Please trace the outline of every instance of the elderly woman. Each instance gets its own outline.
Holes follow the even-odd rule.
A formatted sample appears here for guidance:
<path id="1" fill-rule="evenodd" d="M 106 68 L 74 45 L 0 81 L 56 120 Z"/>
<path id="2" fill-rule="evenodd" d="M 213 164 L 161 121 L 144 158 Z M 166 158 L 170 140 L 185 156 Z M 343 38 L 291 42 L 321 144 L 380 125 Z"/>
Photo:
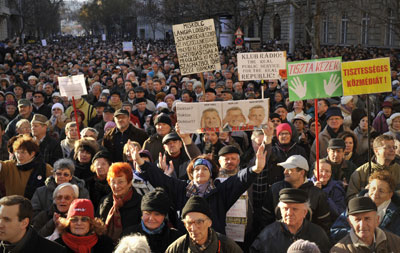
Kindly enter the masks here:
<path id="1" fill-rule="evenodd" d="M 70 157 L 71 152 L 74 148 L 75 143 L 78 139 L 78 135 L 76 122 L 74 121 L 72 122 L 70 122 L 65 125 L 65 132 L 66 138 L 62 140 L 60 144 L 62 149 L 64 159 Z"/>
<path id="2" fill-rule="evenodd" d="M 16 125 L 16 132 L 19 134 L 30 134 L 31 132 L 31 127 L 30 122 L 26 119 L 22 119 L 18 121 Z"/>
<path id="3" fill-rule="evenodd" d="M 377 213 L 379 216 L 379 227 L 389 231 L 397 235 L 400 235 L 400 196 L 395 191 L 396 184 L 389 171 L 381 170 L 373 173 L 369 178 L 369 184 L 368 188 L 360 192 L 359 196 L 369 196 L 377 206 Z M 351 228 L 347 220 L 347 212 L 343 212 L 335 222 L 331 228 L 331 238 L 335 243 L 348 234 Z"/>
<path id="4" fill-rule="evenodd" d="M 89 193 L 85 186 L 85 182 L 81 179 L 74 176 L 75 166 L 72 160 L 65 158 L 57 160 L 54 164 L 53 175 L 47 178 L 45 182 L 45 186 L 39 187 L 35 192 L 33 196 L 31 201 L 33 208 L 34 212 L 37 213 L 41 211 L 45 211 L 49 210 L 52 205 L 53 199 L 53 193 L 56 187 L 64 183 L 70 183 L 79 187 L 79 198 L 89 198 Z"/>
<path id="5" fill-rule="evenodd" d="M 107 226 L 107 235 L 111 237 L 115 242 L 119 239 L 123 229 L 140 223 L 141 212 L 140 211 L 140 205 L 142 197 L 132 188 L 132 179 L 133 177 L 132 168 L 128 163 L 119 162 L 111 164 L 107 176 L 107 180 L 111 188 L 112 192 L 103 199 L 99 207 L 97 216 L 103 220 Z"/>
<path id="6" fill-rule="evenodd" d="M 315 186 L 323 190 L 326 194 L 330 210 L 330 215 L 331 213 L 332 220 L 337 220 L 336 219 L 341 213 L 345 211 L 346 207 L 345 198 L 345 190 L 342 182 L 332 179 L 332 169 L 330 164 L 325 158 L 319 160 L 319 180 L 317 180 L 317 165 L 314 166 L 314 175 L 311 179 Z"/>
<path id="7" fill-rule="evenodd" d="M 20 195 L 25 197 L 31 199 L 36 189 L 44 185 L 45 183 L 45 179 L 52 174 L 52 167 L 44 162 L 44 160 L 40 154 L 39 145 L 30 136 L 24 135 L 19 135 L 12 144 L 12 149 L 15 160 L 0 161 L 0 184 L 4 185 L 6 191 L 6 195 Z"/>
<path id="8" fill-rule="evenodd" d="M 74 161 L 76 170 L 74 175 L 77 177 L 86 181 L 93 177 L 94 173 L 90 170 L 92 159 L 99 149 L 99 146 L 97 142 L 92 138 L 88 137 L 89 138 L 82 138 L 78 141 L 75 143 L 74 156 Z"/>
<path id="9" fill-rule="evenodd" d="M 123 236 L 126 235 L 139 233 L 140 234 L 146 236 L 148 242 L 152 252 L 162 253 L 166 250 L 168 246 L 183 234 L 175 229 L 168 227 L 166 217 L 171 206 L 171 203 L 167 194 L 162 188 L 156 188 L 155 190 L 147 193 L 143 196 L 141 203 L 142 219 L 140 224 L 128 228 L 123 231 Z"/>
<path id="10" fill-rule="evenodd" d="M 112 158 L 110 153 L 106 151 L 98 151 L 92 159 L 92 163 L 90 167 L 91 171 L 96 174 L 87 181 L 87 187 L 89 190 L 90 198 L 96 210 L 99 205 L 102 198 L 111 193 L 111 189 L 107 181 L 107 175 L 112 162 L 111 163 Z"/>
<path id="11" fill-rule="evenodd" d="M 50 118 L 50 130 L 53 136 L 57 137 L 59 140 L 61 135 L 62 137 L 62 133 L 65 128 L 67 122 L 71 121 L 65 116 L 64 111 L 64 106 L 60 103 L 55 103 L 52 107 L 51 112 L 52 114 Z"/>
<path id="12" fill-rule="evenodd" d="M 46 237 L 52 235 L 54 232 L 54 236 L 58 238 L 58 232 L 55 230 L 58 223 L 58 217 L 66 217 L 69 208 L 73 200 L 77 199 L 79 196 L 79 190 L 78 186 L 67 183 L 62 183 L 56 187 L 52 195 L 52 205 L 48 210 L 44 210 L 37 214 L 32 221 L 32 225 L 42 237 Z"/>
<path id="13" fill-rule="evenodd" d="M 389 128 L 389 131 L 383 134 L 388 135 L 390 135 L 394 137 L 396 144 L 397 147 L 397 144 L 400 140 L 400 113 L 394 113 L 387 119 L 387 123 Z"/>
<path id="14" fill-rule="evenodd" d="M 90 200 L 84 199 L 75 199 L 69 207 L 67 218 L 59 218 L 59 223 L 58 230 L 60 231 L 61 237 L 55 241 L 66 248 L 68 253 L 69 252 L 79 253 L 90 252 L 112 253 L 114 248 L 112 240 L 108 237 L 104 235 L 106 228 L 103 222 L 99 219 L 94 217 L 94 210 L 93 205 Z"/>
<path id="15" fill-rule="evenodd" d="M 225 234 L 225 227 L 226 213 L 237 200 L 250 186 L 257 179 L 257 174 L 261 172 L 265 165 L 265 161 L 264 144 L 258 150 L 256 155 L 257 159 L 254 167 L 240 170 L 236 175 L 230 177 L 222 183 L 218 180 L 214 185 L 214 181 L 218 175 L 219 168 L 209 156 L 201 155 L 193 159 L 187 167 L 187 175 L 191 181 L 181 180 L 166 175 L 158 168 L 154 164 L 146 162 L 142 159 L 137 148 L 132 147 L 132 156 L 139 166 L 142 173 L 140 175 L 143 179 L 147 180 L 155 187 L 162 187 L 167 190 L 168 195 L 173 197 L 172 201 L 175 208 L 180 214 L 187 201 L 191 196 L 200 196 L 205 198 L 210 205 L 213 211 L 211 219 L 213 228 L 218 232 Z M 179 224 L 181 231 L 185 231 L 182 223 Z"/>

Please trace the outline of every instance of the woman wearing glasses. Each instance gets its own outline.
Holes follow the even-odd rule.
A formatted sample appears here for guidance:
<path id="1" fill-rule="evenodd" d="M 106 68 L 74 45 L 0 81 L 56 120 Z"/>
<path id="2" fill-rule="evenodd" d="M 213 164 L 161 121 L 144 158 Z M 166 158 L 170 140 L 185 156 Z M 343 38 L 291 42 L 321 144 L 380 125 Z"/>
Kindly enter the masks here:
<path id="1" fill-rule="evenodd" d="M 33 196 L 31 201 L 35 214 L 39 213 L 41 211 L 48 211 L 52 205 L 53 201 L 53 193 L 56 187 L 64 183 L 70 183 L 79 187 L 79 198 L 89 198 L 89 191 L 85 188 L 85 184 L 83 180 L 78 178 L 74 176 L 75 166 L 73 161 L 69 159 L 64 158 L 60 159 L 54 163 L 53 175 L 47 178 L 45 182 L 45 186 L 39 187 L 35 192 Z"/>
<path id="2" fill-rule="evenodd" d="M 67 218 L 59 218 L 59 223 L 58 230 L 60 231 L 61 237 L 55 241 L 61 245 L 65 246 L 68 252 L 73 252 L 77 253 L 90 252 L 96 253 L 97 252 L 108 253 L 113 251 L 113 243 L 111 239 L 104 235 L 106 228 L 103 222 L 98 218 L 94 218 L 94 208 L 92 202 L 87 199 L 75 199 L 69 207 Z"/>

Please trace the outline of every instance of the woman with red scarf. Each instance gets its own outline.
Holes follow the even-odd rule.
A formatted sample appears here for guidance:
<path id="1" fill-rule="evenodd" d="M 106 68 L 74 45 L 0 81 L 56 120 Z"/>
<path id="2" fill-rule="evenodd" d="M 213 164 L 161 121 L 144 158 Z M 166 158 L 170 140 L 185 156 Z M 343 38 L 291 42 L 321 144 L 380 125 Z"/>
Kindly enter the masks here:
<path id="1" fill-rule="evenodd" d="M 67 218 L 59 218 L 59 224 L 58 228 L 62 236 L 55 241 L 64 246 L 67 250 L 67 252 L 82 253 L 94 253 L 99 252 L 104 253 L 113 252 L 114 247 L 113 242 L 110 238 L 104 235 L 106 228 L 103 222 L 99 219 L 94 217 L 94 208 L 92 202 L 87 199 L 75 199 L 71 204 L 68 213 Z"/>
<path id="2" fill-rule="evenodd" d="M 98 209 L 98 215 L 105 223 L 107 227 L 107 235 L 113 239 L 115 243 L 119 238 L 123 230 L 130 226 L 140 224 L 141 220 L 141 209 L 140 209 L 142 197 L 132 188 L 132 184 L 133 174 L 132 169 L 129 163 L 118 162 L 112 164 L 109 169 L 107 176 L 107 180 L 110 186 L 112 193 L 103 198 Z"/>

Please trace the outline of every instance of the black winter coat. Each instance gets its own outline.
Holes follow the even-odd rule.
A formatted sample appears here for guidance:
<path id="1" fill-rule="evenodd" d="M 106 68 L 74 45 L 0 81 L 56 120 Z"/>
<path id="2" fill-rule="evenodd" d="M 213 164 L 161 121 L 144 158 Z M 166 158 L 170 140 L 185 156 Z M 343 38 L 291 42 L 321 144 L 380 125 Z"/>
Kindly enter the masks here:
<path id="1" fill-rule="evenodd" d="M 43 140 L 40 144 L 40 152 L 45 162 L 53 166 L 55 161 L 59 159 L 63 158 L 63 153 L 60 144 L 60 142 L 56 140 L 49 136 L 49 134 L 46 134 L 45 138 Z"/>

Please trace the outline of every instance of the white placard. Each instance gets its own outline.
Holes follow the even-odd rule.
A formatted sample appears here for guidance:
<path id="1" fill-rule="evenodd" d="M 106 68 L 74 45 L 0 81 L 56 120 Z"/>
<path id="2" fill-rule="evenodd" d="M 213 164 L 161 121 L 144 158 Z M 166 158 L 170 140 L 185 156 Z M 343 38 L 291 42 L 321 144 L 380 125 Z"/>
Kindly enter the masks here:
<path id="1" fill-rule="evenodd" d="M 123 51 L 133 51 L 133 42 L 131 41 L 127 41 L 129 42 L 123 42 Z"/>
<path id="2" fill-rule="evenodd" d="M 87 95 L 87 90 L 83 74 L 79 75 L 62 77 L 58 77 L 58 81 L 59 85 L 60 93 L 61 96 L 65 96 L 69 98 L 79 98 L 83 95 Z"/>
<path id="3" fill-rule="evenodd" d="M 106 34 L 102 34 L 102 41 L 106 41 Z"/>
<path id="4" fill-rule="evenodd" d="M 181 74 L 184 75 L 199 73 L 208 71 L 219 70 L 221 69 L 219 52 L 218 49 L 214 23 L 214 19 L 203 20 L 175 25 L 173 25 L 173 30 L 176 47 L 179 63 Z"/>
<path id="5" fill-rule="evenodd" d="M 243 100 L 233 101 L 215 102 L 193 103 L 177 103 L 177 122 L 179 123 L 181 131 L 185 133 L 221 132 L 246 131 L 251 131 L 264 128 L 268 122 L 269 108 L 269 99 L 255 99 L 253 100 Z"/>
<path id="6" fill-rule="evenodd" d="M 47 46 L 47 42 L 46 39 L 42 39 L 41 42 L 42 46 Z"/>
<path id="7" fill-rule="evenodd" d="M 237 53 L 238 69 L 239 77 L 240 81 L 279 79 L 281 78 L 286 79 L 286 51 L 278 51 L 274 52 L 265 52 L 243 53 Z"/>
<path id="8" fill-rule="evenodd" d="M 239 224 L 227 223 L 225 228 L 226 234 L 227 237 L 237 242 L 244 242 L 246 224 Z"/>
<path id="9" fill-rule="evenodd" d="M 98 43 L 98 39 L 96 38 L 94 38 L 93 41 L 94 43 Z"/>

